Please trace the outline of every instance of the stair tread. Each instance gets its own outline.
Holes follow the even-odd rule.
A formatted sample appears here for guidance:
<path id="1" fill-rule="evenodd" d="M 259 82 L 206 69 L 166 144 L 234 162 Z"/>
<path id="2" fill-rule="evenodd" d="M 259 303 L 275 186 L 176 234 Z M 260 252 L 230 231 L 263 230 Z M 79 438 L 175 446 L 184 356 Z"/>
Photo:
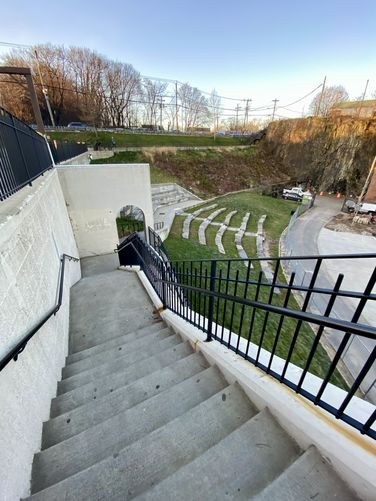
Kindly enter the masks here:
<path id="1" fill-rule="evenodd" d="M 290 501 L 294 500 L 305 501 L 325 501 L 333 499 L 337 499 L 343 501 L 357 501 L 357 497 L 338 476 L 329 463 L 322 457 L 313 445 L 305 451 L 303 455 L 299 458 L 276 479 L 257 495 L 252 498 L 255 501 L 274 501 L 276 498 L 279 501 Z"/>
<path id="2" fill-rule="evenodd" d="M 120 368 L 117 372 L 113 372 L 95 381 L 90 382 L 86 384 L 56 397 L 51 401 L 51 418 L 52 418 L 86 404 L 88 402 L 92 401 L 94 396 L 99 398 L 121 387 L 128 385 L 141 378 L 192 354 L 193 350 L 188 342 L 184 342 L 150 357 L 124 368 Z"/>
<path id="3" fill-rule="evenodd" d="M 182 342 L 180 336 L 176 335 L 172 335 L 165 339 L 148 345 L 141 350 L 124 355 L 92 369 L 87 370 L 58 382 L 58 395 L 83 385 L 91 381 L 95 382 L 100 378 L 110 373 L 118 371 L 120 368 L 124 368 L 137 362 L 147 358 L 161 351 L 163 351 Z"/>
<path id="4" fill-rule="evenodd" d="M 69 435 L 69 426 L 74 423 L 74 417 L 69 425 L 65 422 L 63 441 L 35 455 L 34 459 L 32 492 L 35 492 L 64 479 L 99 462 L 175 419 L 226 387 L 227 383 L 219 371 L 214 366 L 202 370 L 201 363 L 196 363 L 195 369 L 196 373 L 179 382 L 179 374 L 174 375 L 177 381 L 175 385 L 129 409 L 119 412 L 122 403 L 118 401 L 118 408 L 113 411 L 117 414 L 111 415 L 112 409 L 103 407 L 107 419 L 97 422 L 92 409 L 88 409 L 86 428 L 84 420 L 80 423 L 84 428 L 80 434 Z M 180 368 L 182 374 L 180 378 L 184 378 L 184 368 Z M 61 428 L 56 427 L 56 431 L 61 432 Z"/>
<path id="5" fill-rule="evenodd" d="M 126 334 L 120 334 L 117 336 L 94 346 L 67 356 L 66 359 L 66 365 L 68 365 L 84 359 L 111 347 L 116 346 L 123 342 L 128 342 L 153 332 L 156 332 L 163 329 L 167 327 L 165 323 L 160 319 L 137 330 L 131 332 Z"/>
<path id="6" fill-rule="evenodd" d="M 43 424 L 42 449 L 49 447 L 77 434 L 131 408 L 133 401 L 135 406 L 152 397 L 152 393 L 160 394 L 173 385 L 179 383 L 192 375 L 205 369 L 207 365 L 201 356 L 194 357 L 195 354 L 179 361 L 177 365 L 169 366 L 144 378 L 140 379 L 109 394 L 99 399 L 92 400 L 86 404 L 50 420 Z"/>
<path id="7" fill-rule="evenodd" d="M 201 499 L 222 499 L 245 500 L 262 489 L 277 477 L 300 453 L 299 447 L 295 443 L 280 426 L 268 410 L 264 409 L 259 413 L 200 456 L 146 492 L 137 497 L 137 501 L 146 501 L 161 499 L 165 501 L 174 500 L 178 498 L 182 500 L 192 500 L 199 491 Z"/>
<path id="8" fill-rule="evenodd" d="M 48 500 L 105 499 L 129 499 L 139 494 L 165 478 L 218 442 L 253 416 L 257 412 L 238 384 L 234 383 L 172 421 L 98 463 L 64 480 L 33 495 L 30 499 Z"/>
<path id="9" fill-rule="evenodd" d="M 82 327 L 79 329 L 70 328 L 70 345 L 69 354 L 74 353 L 94 346 L 114 338 L 118 336 L 119 332 L 128 333 L 153 323 L 157 319 L 152 310 L 149 304 L 140 304 L 139 306 L 131 308 L 125 308 L 121 316 L 121 323 L 119 317 L 110 317 L 109 312 L 104 307 L 110 305 L 107 300 L 99 310 L 91 317 L 82 320 Z M 91 314 L 92 309 L 88 305 L 86 316 Z"/>
<path id="10" fill-rule="evenodd" d="M 62 369 L 63 380 L 81 372 L 91 369 L 108 362 L 109 359 L 113 360 L 115 358 L 132 353 L 134 351 L 143 349 L 144 346 L 166 338 L 174 333 L 173 331 L 167 327 L 166 328 L 148 334 L 124 343 L 119 343 L 115 346 L 105 349 L 82 360 L 72 363 Z"/>

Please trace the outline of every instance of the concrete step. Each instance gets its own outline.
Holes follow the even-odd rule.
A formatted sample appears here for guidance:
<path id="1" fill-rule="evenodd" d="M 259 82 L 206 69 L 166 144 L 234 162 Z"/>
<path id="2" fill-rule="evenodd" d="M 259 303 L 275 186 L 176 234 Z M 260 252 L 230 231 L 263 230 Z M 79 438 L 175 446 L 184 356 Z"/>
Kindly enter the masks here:
<path id="1" fill-rule="evenodd" d="M 177 499 L 188 500 L 194 499 L 199 492 L 200 499 L 220 499 L 243 500 L 260 491 L 272 481 L 298 457 L 300 451 L 298 447 L 279 425 L 267 409 L 265 409 L 194 460 L 137 498 L 137 501 L 156 500 L 173 501 Z"/>
<path id="2" fill-rule="evenodd" d="M 310 448 L 275 480 L 256 496 L 252 498 L 255 501 L 290 501 L 294 500 L 305 501 L 309 501 L 313 500 L 318 501 L 338 500 L 343 501 L 355 501 L 359 499 L 346 485 L 338 476 L 331 466 L 319 453 L 315 447 L 311 446 Z"/>
<path id="3" fill-rule="evenodd" d="M 166 328 L 166 324 L 161 320 L 153 322 L 153 323 L 142 328 L 127 334 L 120 335 L 108 341 L 106 341 L 95 346 L 75 353 L 66 357 L 66 365 L 77 362 L 84 359 L 101 352 L 103 350 L 111 348 L 119 345 L 124 342 L 130 342 L 141 337 L 158 331 Z"/>
<path id="4" fill-rule="evenodd" d="M 256 410 L 237 383 L 225 388 L 213 396 L 172 421 L 105 459 L 82 471 L 34 495 L 28 499 L 49 501 L 87 499 L 123 500 L 130 499 L 140 494 L 176 471 L 184 465 L 190 462 L 221 440 L 255 415 Z M 175 406 L 179 406 L 180 402 L 176 399 Z M 98 442 L 98 434 L 94 438 Z"/>
<path id="5" fill-rule="evenodd" d="M 70 346 L 69 353 L 80 351 L 94 345 L 123 334 L 129 333 L 153 321 L 153 306 L 146 292 L 141 286 L 137 274 L 120 271 L 114 271 L 108 273 L 92 276 L 81 280 L 71 288 L 70 317 Z M 133 314 L 137 309 L 138 315 Z"/>
<path id="6" fill-rule="evenodd" d="M 181 338 L 177 335 L 173 335 L 161 341 L 158 341 L 138 351 L 127 354 L 119 358 L 112 360 L 93 369 L 82 372 L 69 378 L 63 380 L 58 383 L 58 394 L 61 394 L 91 382 L 96 382 L 101 378 L 106 375 L 126 368 L 135 363 L 145 359 L 179 344 L 182 342 Z"/>
<path id="7" fill-rule="evenodd" d="M 140 439 L 191 409 L 227 386 L 225 379 L 215 367 L 210 367 L 186 379 L 172 387 L 149 399 L 96 425 L 96 419 L 91 417 L 92 409 L 88 409 L 87 417 L 90 418 L 87 424 L 92 426 L 69 439 L 64 440 L 69 433 L 62 433 L 62 428 L 57 427 L 51 432 L 59 435 L 59 439 L 64 441 L 35 455 L 33 464 L 32 483 L 32 493 L 43 489 L 79 472 L 120 451 L 130 444 Z M 114 413 L 118 412 L 121 407 L 120 401 Z M 106 412 L 104 409 L 98 409 L 104 416 Z M 195 369 L 200 370 L 200 362 Z M 111 414 L 111 407 L 106 413 Z M 157 383 L 162 378 L 156 378 Z M 70 431 L 65 427 L 65 432 Z M 74 419 L 70 424 L 74 425 Z M 177 382 L 179 377 L 176 373 Z"/>
<path id="8" fill-rule="evenodd" d="M 117 372 L 113 372 L 108 375 L 67 392 L 53 399 L 51 403 L 51 410 L 50 417 L 52 418 L 92 401 L 94 397 L 99 398 L 112 392 L 141 378 L 173 363 L 176 361 L 192 354 L 193 350 L 188 342 L 185 342 L 145 359 L 125 368 L 121 367 Z"/>
<path id="9" fill-rule="evenodd" d="M 74 353 L 94 346 L 124 334 L 134 331 L 158 321 L 158 318 L 152 311 L 149 304 L 145 304 L 131 309 L 126 308 L 121 316 L 122 320 L 121 326 L 118 318 L 110 318 L 105 312 L 100 309 L 90 318 L 90 322 L 85 324 L 79 332 L 71 327 L 70 332 L 69 354 Z M 102 321 L 95 325 L 95 321 L 102 317 L 107 318 L 107 324 L 104 326 Z"/>
<path id="10" fill-rule="evenodd" d="M 164 392 L 168 389 L 197 373 L 207 368 L 207 364 L 203 358 L 192 355 L 183 359 L 177 363 L 163 369 L 119 389 L 109 394 L 52 419 L 43 424 L 42 450 L 69 438 L 118 414 L 125 411 L 135 405 Z"/>
<path id="11" fill-rule="evenodd" d="M 173 331 L 167 327 L 165 328 L 133 340 L 132 340 L 107 349 L 103 348 L 101 352 L 79 361 L 73 363 L 63 368 L 62 373 L 63 380 L 84 371 L 92 369 L 115 359 L 131 353 L 135 351 L 141 350 L 148 345 L 154 344 L 155 342 L 160 341 L 174 334 Z"/>

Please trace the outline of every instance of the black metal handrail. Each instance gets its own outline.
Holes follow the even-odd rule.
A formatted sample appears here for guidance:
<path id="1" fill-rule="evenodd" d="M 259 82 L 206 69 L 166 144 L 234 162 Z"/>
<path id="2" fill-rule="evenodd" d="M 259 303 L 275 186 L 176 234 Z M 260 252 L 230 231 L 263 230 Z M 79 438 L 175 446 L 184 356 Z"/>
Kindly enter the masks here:
<path id="1" fill-rule="evenodd" d="M 0 371 L 2 371 L 11 360 L 17 361 L 19 354 L 23 352 L 26 346 L 29 341 L 49 319 L 52 316 L 56 315 L 62 305 L 64 285 L 65 267 L 65 262 L 68 258 L 69 261 L 79 261 L 79 258 L 74 257 L 64 253 L 60 259 L 60 265 L 57 295 L 57 302 L 18 343 L 11 349 L 7 355 L 0 360 Z"/>
<path id="2" fill-rule="evenodd" d="M 369 415 L 360 418 L 349 404 L 357 393 L 369 384 L 370 371 L 375 369 L 376 351 L 376 329 L 363 320 L 365 307 L 369 304 L 375 305 L 376 295 L 372 293 L 376 280 L 376 267 L 372 261 L 373 270 L 364 291 L 341 291 L 344 276 L 340 273 L 334 283 L 325 283 L 322 264 L 327 260 L 350 259 L 376 259 L 376 254 L 309 256 L 260 259 L 182 260 L 167 263 L 135 234 L 121 250 L 122 255 L 132 252 L 134 263 L 140 265 L 164 306 L 205 332 L 208 340 L 215 339 L 309 400 L 365 434 L 376 439 L 374 424 L 376 419 L 376 410 L 368 411 Z M 367 340 L 371 344 L 359 370 L 345 381 L 339 370 L 341 360 L 345 360 L 353 340 Z M 282 261 L 290 265 L 298 259 L 312 264 L 307 284 L 296 283 L 297 275 L 292 271 L 286 284 L 282 270 Z M 329 383 L 339 386 L 346 392 L 341 404 L 336 406 L 328 400 L 325 393 Z M 325 334 L 328 339 L 339 336 L 334 356 L 330 359 L 320 343 Z M 269 282 L 264 279 L 260 261 L 274 262 L 273 279 Z M 308 383 L 309 373 L 318 376 L 315 391 Z M 300 368 L 299 376 L 293 375 L 289 371 L 290 367 Z M 291 292 L 301 294 L 300 307 Z"/>

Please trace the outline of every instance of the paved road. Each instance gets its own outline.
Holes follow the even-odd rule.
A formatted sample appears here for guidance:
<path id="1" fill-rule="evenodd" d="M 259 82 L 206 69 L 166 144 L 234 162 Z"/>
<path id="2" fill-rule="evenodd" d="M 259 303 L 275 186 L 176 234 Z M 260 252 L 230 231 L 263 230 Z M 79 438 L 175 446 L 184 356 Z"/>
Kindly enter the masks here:
<path id="1" fill-rule="evenodd" d="M 342 200 L 324 197 L 317 197 L 315 206 L 297 219 L 295 223 L 285 235 L 285 251 L 286 255 L 344 254 L 366 252 L 376 252 L 376 238 L 346 233 L 333 232 L 323 228 L 328 221 L 341 210 Z M 322 266 L 316 284 L 321 287 L 332 288 L 339 273 L 343 273 L 345 277 L 342 289 L 362 291 L 376 264 L 376 260 L 364 260 L 358 262 L 354 260 L 329 261 Z M 347 368 L 353 377 L 357 376 L 375 345 L 374 341 L 354 336 L 345 352 L 343 360 Z M 357 305 L 357 301 L 339 298 L 336 302 L 331 314 L 333 317 L 350 320 Z M 315 265 L 315 260 L 292 262 L 292 268 L 296 272 L 297 282 L 308 285 Z M 366 378 L 362 388 L 372 402 L 376 404 L 376 387 L 374 383 L 376 376 L 376 368 L 373 367 Z M 313 294 L 310 304 L 309 311 L 323 313 L 328 300 L 321 295 Z M 360 321 L 372 325 L 376 325 L 376 305 L 372 304 L 365 309 Z M 332 348 L 337 349 L 343 337 L 343 333 L 328 330 L 325 336 L 325 340 Z"/>

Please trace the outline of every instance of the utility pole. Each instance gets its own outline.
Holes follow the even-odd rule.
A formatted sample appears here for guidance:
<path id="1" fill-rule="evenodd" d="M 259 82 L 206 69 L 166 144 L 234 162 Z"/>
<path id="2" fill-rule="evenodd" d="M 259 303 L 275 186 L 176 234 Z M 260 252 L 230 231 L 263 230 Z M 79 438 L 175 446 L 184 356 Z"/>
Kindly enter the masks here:
<path id="1" fill-rule="evenodd" d="M 46 103 L 50 118 L 52 126 L 55 127 L 55 123 L 48 95 L 48 91 L 46 87 L 44 85 L 42 78 L 38 56 L 36 49 L 34 52 L 35 54 L 40 81 L 41 81 L 42 91 L 45 98 Z"/>
<path id="2" fill-rule="evenodd" d="M 160 130 L 162 130 L 163 122 L 163 118 L 162 114 L 164 105 L 164 100 L 161 95 L 160 100 Z"/>
<path id="3" fill-rule="evenodd" d="M 236 114 L 236 118 L 235 129 L 238 130 L 238 117 L 240 108 L 239 104 L 237 104 L 235 110 Z"/>
<path id="4" fill-rule="evenodd" d="M 247 122 L 248 124 L 248 116 L 249 108 L 249 104 L 252 100 L 251 99 L 247 99 L 246 102 L 245 112 L 244 119 L 244 127 L 245 129 Z"/>
<path id="5" fill-rule="evenodd" d="M 369 183 L 373 174 L 373 172 L 376 166 L 376 156 L 375 156 L 372 163 L 365 182 L 363 186 L 362 191 L 359 197 L 358 196 L 358 200 L 354 214 L 354 217 L 358 214 L 361 202 L 368 188 Z M 354 220 L 353 218 L 352 224 L 354 224 Z"/>
<path id="6" fill-rule="evenodd" d="M 275 99 L 271 101 L 274 102 L 273 112 L 272 117 L 272 121 L 274 120 L 275 116 L 275 114 L 277 106 L 277 102 L 279 101 L 278 99 Z"/>
<path id="7" fill-rule="evenodd" d="M 357 117 L 359 118 L 360 116 L 361 110 L 366 94 L 369 82 L 369 78 L 366 83 L 366 84 L 362 98 L 358 111 L 358 113 Z"/>
<path id="8" fill-rule="evenodd" d="M 178 84 L 176 80 L 175 85 L 175 110 L 176 126 L 176 130 L 179 131 L 178 118 L 178 87 L 177 89 Z"/>
<path id="9" fill-rule="evenodd" d="M 318 104 L 315 115 L 318 116 L 320 115 L 321 104 L 322 102 L 325 89 L 326 81 L 326 77 L 325 75 L 324 80 L 322 86 L 322 88 Z"/>

